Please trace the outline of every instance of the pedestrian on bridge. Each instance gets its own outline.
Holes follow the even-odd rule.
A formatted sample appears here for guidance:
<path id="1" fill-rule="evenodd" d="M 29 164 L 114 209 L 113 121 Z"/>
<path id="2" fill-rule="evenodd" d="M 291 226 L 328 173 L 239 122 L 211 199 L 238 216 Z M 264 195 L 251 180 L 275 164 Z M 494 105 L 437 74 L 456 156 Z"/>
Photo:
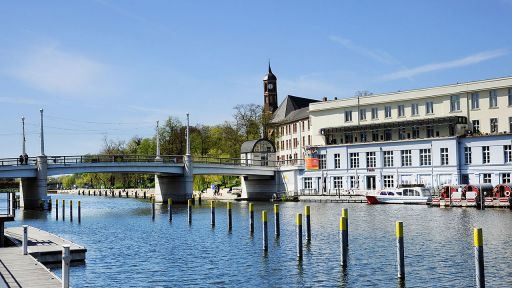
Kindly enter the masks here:
<path id="1" fill-rule="evenodd" d="M 24 159 L 23 155 L 20 155 L 19 158 L 20 165 L 23 165 L 24 163 Z"/>
<path id="2" fill-rule="evenodd" d="M 28 158 L 29 158 L 27 153 L 26 152 L 23 156 L 24 158 L 25 165 L 28 165 Z"/>

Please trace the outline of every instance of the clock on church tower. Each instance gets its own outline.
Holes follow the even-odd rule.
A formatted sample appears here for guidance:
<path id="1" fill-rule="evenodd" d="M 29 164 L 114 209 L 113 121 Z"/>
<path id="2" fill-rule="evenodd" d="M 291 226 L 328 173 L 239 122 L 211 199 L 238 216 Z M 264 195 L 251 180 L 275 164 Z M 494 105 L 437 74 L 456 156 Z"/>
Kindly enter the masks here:
<path id="1" fill-rule="evenodd" d="M 269 113 L 273 113 L 278 108 L 277 99 L 277 77 L 273 74 L 269 62 L 268 72 L 263 79 L 264 85 L 264 112 Z"/>

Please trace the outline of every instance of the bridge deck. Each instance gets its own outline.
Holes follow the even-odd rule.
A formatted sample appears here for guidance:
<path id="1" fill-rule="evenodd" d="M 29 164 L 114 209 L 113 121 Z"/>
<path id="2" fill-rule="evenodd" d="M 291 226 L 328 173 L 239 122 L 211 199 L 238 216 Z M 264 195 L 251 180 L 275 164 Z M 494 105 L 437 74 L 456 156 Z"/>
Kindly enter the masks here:
<path id="1" fill-rule="evenodd" d="M 30 255 L 22 255 L 22 250 L 18 247 L 9 247 L 7 248 L 0 248 L 0 274 L 2 277 L 0 284 L 3 281 L 7 287 L 39 287 L 43 288 L 48 287 L 61 287 L 62 285 L 61 280 L 40 263 L 36 259 Z"/>

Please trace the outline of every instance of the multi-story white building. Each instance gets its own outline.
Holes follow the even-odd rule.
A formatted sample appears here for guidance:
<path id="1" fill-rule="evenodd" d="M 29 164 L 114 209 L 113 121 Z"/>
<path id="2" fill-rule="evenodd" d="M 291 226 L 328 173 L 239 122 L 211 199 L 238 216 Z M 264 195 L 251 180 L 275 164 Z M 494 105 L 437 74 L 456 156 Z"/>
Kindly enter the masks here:
<path id="1" fill-rule="evenodd" d="M 301 159 L 311 155 L 318 159 L 318 167 L 299 167 L 296 175 L 293 185 L 288 185 L 287 192 L 335 194 L 352 190 L 371 190 L 395 187 L 401 184 L 423 184 L 428 187 L 437 187 L 443 184 L 511 183 L 512 163 L 512 77 L 500 78 L 427 88 L 365 96 L 321 101 L 293 96 L 288 96 L 277 108 L 269 109 L 273 112 L 271 123 L 275 141 L 277 160 Z M 268 86 L 275 88 L 277 79 L 269 69 L 269 73 L 264 79 L 265 103 L 270 103 L 270 107 L 276 107 L 277 89 L 270 92 Z"/>
<path id="2" fill-rule="evenodd" d="M 299 191 L 319 193 L 335 193 L 348 190 L 373 190 L 405 184 L 422 183 L 429 187 L 436 187 L 442 184 L 489 183 L 510 183 L 512 164 L 512 78 L 509 77 L 422 89 L 311 103 L 309 109 L 312 143 L 319 159 L 319 169 L 302 171 Z"/>

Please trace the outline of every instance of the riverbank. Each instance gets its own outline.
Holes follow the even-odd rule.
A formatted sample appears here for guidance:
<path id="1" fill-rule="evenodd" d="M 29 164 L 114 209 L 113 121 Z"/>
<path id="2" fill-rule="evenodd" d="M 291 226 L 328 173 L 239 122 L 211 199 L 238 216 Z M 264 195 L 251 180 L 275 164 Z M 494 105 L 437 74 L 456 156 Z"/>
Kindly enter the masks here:
<path id="1" fill-rule="evenodd" d="M 79 189 L 57 190 L 51 190 L 47 192 L 50 194 L 65 194 L 72 195 L 95 196 L 101 196 L 120 197 L 127 198 L 148 199 L 152 197 L 155 192 L 155 188 L 132 188 L 128 189 Z M 232 193 L 228 188 L 220 189 L 219 193 L 215 195 L 213 189 L 209 188 L 202 192 L 198 191 L 194 191 L 194 196 L 197 198 L 200 194 L 202 199 L 209 200 L 233 200 L 237 199 L 239 194 Z"/>

